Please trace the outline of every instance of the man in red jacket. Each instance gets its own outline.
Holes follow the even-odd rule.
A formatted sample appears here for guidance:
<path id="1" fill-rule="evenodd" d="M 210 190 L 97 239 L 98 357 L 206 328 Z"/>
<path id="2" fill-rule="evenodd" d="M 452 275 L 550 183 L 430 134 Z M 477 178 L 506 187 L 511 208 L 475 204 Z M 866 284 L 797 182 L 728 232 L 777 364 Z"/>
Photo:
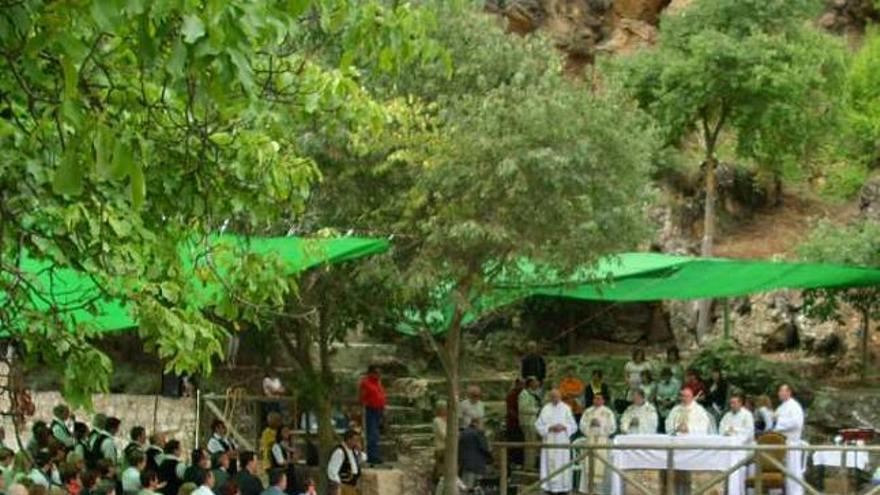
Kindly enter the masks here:
<path id="1" fill-rule="evenodd" d="M 386 405 L 386 394 L 381 382 L 378 366 L 372 365 L 368 367 L 367 373 L 360 382 L 360 400 L 365 410 L 365 425 L 367 445 L 367 462 L 371 465 L 382 464 L 379 444 L 380 426 Z"/>

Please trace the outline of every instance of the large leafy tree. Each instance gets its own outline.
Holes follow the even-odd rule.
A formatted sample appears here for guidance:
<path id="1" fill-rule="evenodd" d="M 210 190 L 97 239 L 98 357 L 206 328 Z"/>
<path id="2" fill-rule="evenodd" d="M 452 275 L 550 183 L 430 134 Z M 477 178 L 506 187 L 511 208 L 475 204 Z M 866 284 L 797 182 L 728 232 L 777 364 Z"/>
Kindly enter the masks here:
<path id="1" fill-rule="evenodd" d="M 92 344 L 98 327 L 76 319 L 71 309 L 97 311 L 99 301 L 93 297 L 62 307 L 49 287 L 38 288 L 22 266 L 27 257 L 43 260 L 52 269 L 72 267 L 91 279 L 99 290 L 99 297 L 126 300 L 138 321 L 140 337 L 176 371 L 209 372 L 211 358 L 219 355 L 225 330 L 205 317 L 191 269 L 182 260 L 180 247 L 188 243 L 208 248 L 207 237 L 224 226 L 244 234 L 274 231 L 299 219 L 311 187 L 320 177 L 314 159 L 301 149 L 298 132 L 376 132 L 385 119 L 385 109 L 362 90 L 356 66 L 383 53 L 383 65 L 392 66 L 404 55 L 386 46 L 418 47 L 419 33 L 379 3 L 348 0 L 297 0 L 264 2 L 138 1 L 50 2 L 27 0 L 0 4 L 0 295 L 0 327 L 31 358 L 60 370 L 65 395 L 74 402 L 87 403 L 91 393 L 106 390 L 111 364 Z M 318 32 L 346 57 L 342 63 L 331 65 L 311 51 L 306 40 Z M 49 303 L 49 311 L 34 310 L 33 297 Z M 216 278 L 217 272 L 198 271 L 202 279 Z M 236 302 L 251 309 L 256 305 L 238 298 Z"/>
<path id="2" fill-rule="evenodd" d="M 880 224 L 873 220 L 862 219 L 849 224 L 842 224 L 826 221 L 819 223 L 811 233 L 809 237 L 798 249 L 800 256 L 806 260 L 843 265 L 860 266 L 876 268 L 880 266 Z M 842 310 L 846 307 L 854 309 L 860 314 L 861 322 L 860 334 L 861 338 L 862 380 L 866 376 L 869 364 L 868 353 L 868 345 L 870 337 L 870 321 L 880 316 L 880 289 L 875 287 L 828 289 L 805 291 L 805 305 L 809 314 L 823 320 L 842 321 Z"/>
<path id="3" fill-rule="evenodd" d="M 779 175 L 785 165 L 802 159 L 813 141 L 833 119 L 834 97 L 840 90 L 840 75 L 845 73 L 843 50 L 838 42 L 814 28 L 809 21 L 820 3 L 810 0 L 697 0 L 682 12 L 663 16 L 659 45 L 619 61 L 625 83 L 642 107 L 656 117 L 667 143 L 677 145 L 695 134 L 702 152 L 702 168 L 705 175 L 704 221 L 702 255 L 712 255 L 716 229 L 716 181 L 717 153 L 722 137 L 727 136 L 734 142 L 735 156 L 753 161 L 767 173 Z M 710 315 L 708 300 L 700 305 L 698 338 L 708 329 Z"/>
<path id="4" fill-rule="evenodd" d="M 847 117 L 856 138 L 856 144 L 863 156 L 867 156 L 869 162 L 875 162 L 880 156 L 880 35 L 875 28 L 869 31 L 862 46 L 854 58 L 848 72 L 848 105 Z"/>

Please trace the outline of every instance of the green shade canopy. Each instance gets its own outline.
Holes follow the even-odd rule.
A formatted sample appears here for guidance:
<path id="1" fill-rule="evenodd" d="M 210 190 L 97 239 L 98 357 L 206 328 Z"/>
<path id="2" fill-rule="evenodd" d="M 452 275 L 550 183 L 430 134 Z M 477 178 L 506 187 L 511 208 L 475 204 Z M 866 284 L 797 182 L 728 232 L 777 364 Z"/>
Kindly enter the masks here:
<path id="1" fill-rule="evenodd" d="M 51 261 L 35 259 L 25 256 L 22 262 L 22 272 L 30 289 L 30 305 L 24 310 L 40 313 L 56 310 L 72 323 L 88 324 L 101 332 L 113 332 L 138 326 L 129 310 L 121 301 L 102 299 L 96 284 L 86 274 L 72 269 L 55 267 Z M 237 248 L 243 248 L 255 254 L 277 254 L 284 263 L 290 275 L 327 263 L 338 263 L 387 251 L 391 245 L 387 240 L 350 237 L 319 239 L 292 237 L 248 238 L 231 235 L 223 235 L 211 239 L 211 251 L 215 264 L 222 277 L 231 265 L 231 257 L 241 252 Z M 207 301 L 222 288 L 219 283 L 199 284 L 198 300 Z M 195 249 L 183 249 L 185 266 L 192 267 L 199 254 Z M 0 304 L 4 303 L 6 295 L 0 291 Z M 1 329 L 0 334 L 8 334 L 8 329 Z"/>
<path id="2" fill-rule="evenodd" d="M 542 296 L 613 302 L 645 302 L 649 301 L 707 299 L 739 296 L 782 289 L 847 288 L 880 285 L 880 270 L 866 268 L 815 264 L 691 257 L 646 253 L 625 253 L 601 259 L 594 269 L 582 270 L 565 280 L 560 280 L 550 272 L 541 275 L 535 267 L 526 263 L 518 268 L 518 277 L 502 276 L 489 292 L 476 300 L 473 307 L 464 317 L 463 324 L 472 323 L 489 313 L 502 307 L 533 296 Z M 398 326 L 398 332 L 414 334 L 424 327 L 435 333 L 445 332 L 452 313 L 452 307 L 430 311 L 423 320 L 413 313 L 407 315 L 407 322 Z"/>

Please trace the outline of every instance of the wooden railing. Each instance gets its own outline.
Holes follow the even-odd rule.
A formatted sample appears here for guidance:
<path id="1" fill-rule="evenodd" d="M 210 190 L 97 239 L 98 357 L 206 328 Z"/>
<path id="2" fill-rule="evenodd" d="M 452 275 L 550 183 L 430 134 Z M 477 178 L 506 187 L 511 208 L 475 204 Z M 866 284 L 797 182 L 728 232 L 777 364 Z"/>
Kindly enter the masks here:
<path id="1" fill-rule="evenodd" d="M 601 465 L 619 476 L 624 484 L 644 495 L 658 495 L 611 461 L 611 455 L 601 456 L 596 452 L 604 451 L 645 450 L 666 452 L 665 485 L 663 495 L 676 495 L 675 480 L 676 469 L 674 451 L 734 451 L 747 453 L 744 459 L 713 477 L 702 486 L 690 489 L 691 495 L 703 495 L 720 483 L 725 482 L 736 471 L 753 464 L 755 469 L 753 490 L 754 495 L 764 495 L 762 460 L 775 468 L 787 478 L 797 483 L 810 495 L 823 495 L 820 491 L 804 480 L 803 474 L 790 472 L 787 467 L 771 454 L 780 452 L 797 451 L 805 453 L 805 457 L 811 453 L 829 451 L 841 454 L 841 464 L 838 475 L 841 481 L 842 495 L 857 495 L 849 486 L 849 475 L 846 456 L 850 453 L 880 454 L 880 446 L 806 445 L 765 445 L 749 444 L 740 446 L 720 445 L 684 445 L 666 446 L 662 445 L 564 444 L 551 444 L 519 442 L 494 442 L 493 447 L 497 454 L 500 482 L 500 495 L 508 495 L 510 474 L 507 454 L 509 449 L 568 450 L 575 452 L 570 462 L 550 473 L 545 477 L 519 490 L 518 495 L 541 493 L 540 487 L 545 481 L 564 475 L 571 475 L 572 470 L 586 461 L 586 467 L 581 474 L 587 477 L 587 495 L 596 495 L 595 472 L 597 466 Z M 861 495 L 880 495 L 880 485 L 870 488 Z"/>

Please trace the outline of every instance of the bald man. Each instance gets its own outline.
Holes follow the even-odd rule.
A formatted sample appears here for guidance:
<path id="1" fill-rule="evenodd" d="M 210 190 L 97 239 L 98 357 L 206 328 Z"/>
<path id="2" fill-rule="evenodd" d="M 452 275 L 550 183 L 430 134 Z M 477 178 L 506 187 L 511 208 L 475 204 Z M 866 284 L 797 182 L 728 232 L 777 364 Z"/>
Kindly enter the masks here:
<path id="1" fill-rule="evenodd" d="M 786 445 L 800 445 L 805 420 L 803 408 L 793 396 L 793 390 L 788 384 L 784 384 L 779 387 L 778 396 L 780 403 L 774 414 L 774 431 L 786 436 Z M 786 454 L 786 468 L 800 480 L 804 470 L 803 461 L 803 451 L 789 450 Z M 785 484 L 785 494 L 790 495 L 802 495 L 804 491 L 802 486 L 796 482 L 794 478 L 786 477 Z"/>
<path id="2" fill-rule="evenodd" d="M 484 425 L 485 415 L 485 406 L 481 399 L 481 390 L 479 386 L 471 385 L 467 387 L 466 394 L 467 398 L 460 402 L 459 411 L 459 421 L 460 429 L 466 428 L 472 424 L 475 419 Z"/>
<path id="3" fill-rule="evenodd" d="M 705 409 L 695 401 L 695 396 L 693 390 L 688 387 L 684 387 L 680 393 L 680 404 L 676 406 L 670 411 L 665 424 L 667 433 L 672 433 L 680 435 L 705 435 L 713 433 L 715 429 L 713 420 Z"/>
<path id="4" fill-rule="evenodd" d="M 570 437 L 576 432 L 578 428 L 570 407 L 561 400 L 561 392 L 557 389 L 552 389 L 549 395 L 550 401 L 542 408 L 535 424 L 535 428 L 545 444 L 570 444 Z M 543 480 L 551 473 L 571 462 L 571 454 L 569 449 L 542 449 L 540 463 L 540 476 Z M 542 490 L 550 494 L 569 494 L 572 489 L 572 471 L 566 471 L 542 482 Z"/>

